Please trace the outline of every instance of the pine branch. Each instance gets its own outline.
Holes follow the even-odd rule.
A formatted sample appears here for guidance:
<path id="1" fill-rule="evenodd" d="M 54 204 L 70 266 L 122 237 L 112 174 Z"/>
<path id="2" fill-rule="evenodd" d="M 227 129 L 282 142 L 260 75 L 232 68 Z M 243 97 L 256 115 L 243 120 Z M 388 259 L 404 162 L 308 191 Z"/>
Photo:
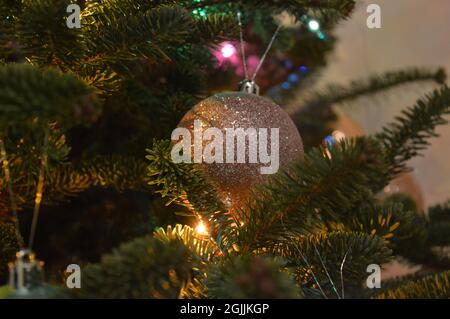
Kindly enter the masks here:
<path id="1" fill-rule="evenodd" d="M 361 79 L 356 81 L 352 81 L 349 86 L 330 85 L 323 91 L 314 92 L 310 98 L 306 102 L 302 110 L 307 110 L 317 109 L 330 106 L 330 105 L 356 99 L 356 98 L 370 94 L 374 94 L 404 84 L 423 81 L 434 81 L 439 84 L 444 84 L 446 77 L 445 70 L 441 69 L 434 71 L 425 69 L 413 68 L 397 71 L 393 71 L 378 75 L 372 76 L 366 80 Z"/>
<path id="2" fill-rule="evenodd" d="M 207 298 L 207 293 L 204 281 L 207 276 L 206 272 L 209 265 L 213 260 L 216 250 L 216 244 L 210 237 L 206 237 L 196 234 L 194 230 L 191 227 L 178 224 L 174 227 L 168 226 L 166 230 L 159 228 L 154 232 L 154 238 L 161 240 L 163 242 L 168 243 L 175 240 L 181 240 L 186 247 L 192 252 L 192 259 L 195 263 L 195 267 L 193 270 L 193 275 L 189 283 L 185 285 L 181 293 L 180 297 L 189 299 L 196 298 Z"/>
<path id="3" fill-rule="evenodd" d="M 449 201 L 441 205 L 437 205 L 430 208 L 428 214 L 429 221 L 428 234 L 428 244 L 431 246 L 450 246 L 450 201 Z"/>
<path id="4" fill-rule="evenodd" d="M 434 269 L 448 269 L 450 266 L 450 259 L 444 249 L 442 252 L 440 248 L 448 246 L 450 240 L 448 235 L 450 230 L 450 225 L 446 211 L 446 204 L 430 208 L 427 219 L 422 213 L 417 212 L 411 221 L 406 227 L 398 227 L 397 234 L 392 240 L 393 246 L 395 253 L 407 259 L 408 261 L 430 267 Z M 392 200 L 400 202 L 401 198 L 395 196 Z"/>
<path id="5" fill-rule="evenodd" d="M 199 34 L 189 41 L 193 43 L 212 45 L 210 44 L 217 44 L 223 41 L 228 39 L 237 38 L 239 31 L 235 16 L 230 14 L 227 15 L 213 14 L 204 19 L 200 19 L 196 21 L 196 27 Z"/>
<path id="6" fill-rule="evenodd" d="M 17 37 L 22 50 L 29 60 L 42 66 L 54 65 L 59 67 L 63 70 L 67 70 L 65 66 L 78 58 L 83 53 L 84 49 L 82 42 L 82 34 L 80 29 L 75 28 L 71 29 L 66 26 L 67 11 L 67 7 L 72 1 L 70 0 L 24 0 L 22 3 L 22 11 L 15 21 L 15 26 Z"/>
<path id="7" fill-rule="evenodd" d="M 173 202 L 185 206 L 193 212 L 193 214 L 198 215 L 211 224 L 211 236 L 215 239 L 221 250 L 227 251 L 229 246 L 233 243 L 233 239 L 235 228 L 231 226 L 233 222 L 232 217 L 218 197 L 214 187 L 204 174 L 200 167 L 194 165 L 181 163 L 176 165 L 172 160 L 170 154 L 172 147 L 170 141 L 154 141 L 152 149 L 146 151 L 150 154 L 145 157 L 150 161 L 148 168 L 149 184 L 154 185 L 160 190 L 156 191 L 164 198 L 168 198 L 168 204 Z"/>
<path id="8" fill-rule="evenodd" d="M 15 52 L 18 49 L 13 46 L 16 41 L 15 26 L 15 21 L 20 13 L 21 9 L 21 0 L 0 0 L 0 62 L 10 62 L 11 57 Z"/>
<path id="9" fill-rule="evenodd" d="M 335 10 L 340 12 L 344 15 L 346 15 L 353 10 L 355 4 L 355 0 L 334 0 L 330 1 L 326 0 L 289 0 L 280 2 L 276 0 L 268 0 L 270 1 L 262 0 L 248 0 L 244 2 L 246 6 L 256 8 L 279 8 L 280 10 L 285 8 L 294 7 L 311 9 L 330 10 Z M 233 3 L 232 1 L 226 0 L 204 0 L 202 1 L 194 2 L 190 5 L 186 5 L 187 7 L 192 8 L 203 8 L 208 6 L 212 6 L 224 4 Z"/>
<path id="10" fill-rule="evenodd" d="M 426 277 L 413 282 L 407 282 L 399 287 L 397 288 L 386 291 L 374 297 L 376 299 L 446 299 L 450 298 L 450 270 L 442 273 Z"/>
<path id="11" fill-rule="evenodd" d="M 332 230 L 345 230 L 356 231 L 378 236 L 393 243 L 400 240 L 404 240 L 409 238 L 408 234 L 412 233 L 411 228 L 417 227 L 413 222 L 417 212 L 404 209 L 402 203 L 393 203 L 379 204 L 375 202 L 363 201 L 360 206 L 353 210 L 346 213 L 349 213 L 337 221 L 339 222 L 331 222 L 328 227 Z"/>
<path id="12" fill-rule="evenodd" d="M 283 270 L 284 264 L 282 260 L 267 257 L 253 256 L 229 256 L 220 260 L 211 266 L 205 281 L 209 298 L 230 299 L 246 299 L 250 298 L 263 299 L 271 299 L 278 298 L 288 299 L 301 298 L 300 288 L 296 285 L 292 275 Z"/>
<path id="13" fill-rule="evenodd" d="M 165 6 L 156 9 L 140 12 L 135 15 L 127 15 L 112 13 L 102 17 L 96 21 L 87 20 L 87 26 L 93 26 L 95 30 L 89 29 L 85 31 L 92 34 L 87 36 L 86 43 L 90 55 L 96 56 L 97 60 L 115 62 L 140 59 L 147 59 L 154 62 L 163 61 L 169 62 L 177 47 L 179 47 L 189 35 L 189 31 L 194 27 L 193 21 L 186 11 L 178 7 L 173 7 Z"/>
<path id="14" fill-rule="evenodd" d="M 390 260 L 392 251 L 387 247 L 387 243 L 380 237 L 362 233 L 352 232 L 334 232 L 317 234 L 312 236 L 293 238 L 284 241 L 274 247 L 273 253 L 287 258 L 290 262 L 290 266 L 295 267 L 298 281 L 307 287 L 318 288 L 318 283 L 328 297 L 337 297 L 342 298 L 342 294 L 341 277 L 344 282 L 344 287 L 360 287 L 367 275 L 366 270 L 367 266 L 371 264 L 376 264 L 381 265 Z M 342 264 L 342 277 L 340 272 Z"/>
<path id="15" fill-rule="evenodd" d="M 320 21 L 322 29 L 328 29 L 341 20 L 349 17 L 355 6 L 355 0 L 334 0 L 330 1 L 322 0 L 317 1 L 313 0 L 299 0 L 277 1 L 248 0 L 239 2 L 226 0 L 214 0 L 192 1 L 186 0 L 182 2 L 185 8 L 206 10 L 208 14 L 224 12 L 231 12 L 235 15 L 238 10 L 248 15 L 250 13 L 254 16 L 255 12 L 267 17 L 283 12 L 288 12 L 298 19 L 302 19 L 305 15 Z"/>
<path id="16" fill-rule="evenodd" d="M 166 229 L 161 228 L 156 229 L 153 236 L 163 242 L 167 242 L 175 240 L 181 240 L 186 247 L 198 257 L 197 262 L 201 262 L 205 263 L 211 261 L 214 255 L 215 251 L 215 243 L 209 238 L 205 238 L 197 235 L 191 227 L 184 225 L 185 226 L 178 224 L 173 227 L 169 225 Z"/>
<path id="17" fill-rule="evenodd" d="M 111 254 L 104 256 L 99 264 L 87 265 L 83 270 L 83 283 L 81 291 L 77 293 L 78 297 L 87 298 L 170 298 L 178 298 L 183 288 L 189 281 L 191 277 L 191 271 L 194 266 L 190 259 L 191 254 L 179 239 L 165 242 L 149 237 L 135 239 L 129 243 L 122 245 Z"/>
<path id="18" fill-rule="evenodd" d="M 428 215 L 430 222 L 434 223 L 449 222 L 450 220 L 450 200 L 448 200 L 448 201 L 442 204 L 436 205 L 429 208 Z"/>
<path id="19" fill-rule="evenodd" d="M 65 130 L 75 125 L 88 122 L 95 118 L 96 108 L 96 101 L 91 89 L 84 82 L 69 74 L 63 74 L 53 69 L 47 69 L 41 70 L 28 64 L 15 65 L 13 64 L 0 67 L 0 119 L 0 126 L 4 129 L 9 126 L 20 125 L 35 118 L 50 121 L 57 121 Z"/>
<path id="20" fill-rule="evenodd" d="M 334 123 L 337 119 L 335 112 L 332 108 L 333 104 L 343 103 L 354 100 L 358 97 L 377 94 L 386 90 L 410 83 L 426 81 L 435 81 L 442 84 L 446 77 L 445 73 L 442 69 L 435 71 L 424 69 L 413 68 L 394 72 L 389 72 L 379 75 L 375 75 L 367 79 L 361 79 L 357 81 L 352 81 L 348 86 L 336 85 L 329 85 L 326 89 L 319 91 L 312 91 L 301 104 L 296 112 L 292 115 L 295 122 L 299 127 L 300 131 L 306 131 L 310 133 L 305 138 L 305 145 L 310 146 L 315 146 L 319 144 L 322 138 L 331 132 Z"/>
<path id="21" fill-rule="evenodd" d="M 121 62 L 140 59 L 145 59 L 152 63 L 161 62 L 167 63 L 173 61 L 178 49 L 188 43 L 199 45 L 211 45 L 229 37 L 237 35 L 237 28 L 233 17 L 224 15 L 212 15 L 206 19 L 194 20 L 188 11 L 178 6 L 168 5 L 158 6 L 150 10 L 145 7 L 124 12 L 122 2 L 119 9 L 94 5 L 88 7 L 87 12 L 84 16 L 86 20 L 86 41 L 90 57 L 94 56 L 96 60 L 90 59 L 90 63 L 97 61 Z"/>
<path id="22" fill-rule="evenodd" d="M 23 244 L 23 242 L 19 242 L 18 237 L 17 231 L 14 225 L 14 223 L 0 218 L 0 286 L 6 282 L 7 277 L 8 263 L 13 261 L 15 257 L 17 252 Z"/>
<path id="23" fill-rule="evenodd" d="M 84 270 L 83 288 L 80 294 L 75 295 L 79 297 L 99 298 L 174 298 L 198 296 L 206 296 L 203 284 L 207 263 L 211 261 L 215 248 L 212 239 L 198 238 L 193 229 L 188 226 L 177 225 L 174 227 L 168 226 L 166 230 L 160 228 L 156 230 L 152 237 L 138 238 L 129 243 L 122 245 L 111 254 L 104 256 L 99 264 L 88 265 Z"/>
<path id="24" fill-rule="evenodd" d="M 51 166 L 45 177 L 47 181 L 45 187 L 43 202 L 46 205 L 54 205 L 68 200 L 93 187 L 108 188 L 112 188 L 120 192 L 126 190 L 143 191 L 148 190 L 148 180 L 145 174 L 146 168 L 146 164 L 142 161 L 130 157 L 116 156 L 105 156 L 103 157 L 95 157 L 89 160 L 85 160 L 81 165 L 73 164 L 61 164 Z M 30 207 L 33 203 L 35 195 L 37 181 L 35 173 L 31 170 L 26 169 L 27 163 L 21 160 L 17 160 L 16 163 L 12 163 L 14 171 L 13 178 L 13 188 L 19 208 Z M 0 207 L 5 211 L 9 211 L 9 200 L 7 194 L 3 193 L 0 197 Z M 1 188 L 5 187 L 2 182 Z"/>
<path id="25" fill-rule="evenodd" d="M 380 176 L 384 176 L 386 169 L 381 151 L 378 144 L 369 139 L 359 138 L 346 144 L 333 148 L 331 158 L 326 157 L 320 149 L 314 149 L 307 154 L 304 160 L 297 162 L 285 172 L 280 173 L 275 176 L 268 187 L 264 187 L 255 194 L 254 198 L 242 214 L 246 225 L 239 230 L 239 246 L 245 251 L 251 251 L 257 248 L 270 246 L 272 242 L 282 238 L 289 238 L 294 235 L 302 235 L 314 232 L 323 227 L 321 216 L 327 216 L 327 220 L 337 219 L 344 216 L 358 204 L 372 194 L 372 188 L 381 183 Z"/>
<path id="26" fill-rule="evenodd" d="M 54 170 L 49 178 L 49 184 L 50 188 L 49 193 L 67 196 L 71 196 L 85 190 L 89 187 L 93 187 L 112 188 L 118 191 L 132 190 L 141 191 L 148 189 L 147 184 L 148 180 L 145 175 L 145 171 L 146 167 L 144 162 L 135 158 L 116 155 L 96 157 L 89 160 L 83 161 L 82 165 L 65 166 L 61 166 Z"/>
<path id="27" fill-rule="evenodd" d="M 392 176 L 397 175 L 407 170 L 406 164 L 408 160 L 420 154 L 429 144 L 428 140 L 432 137 L 438 136 L 435 132 L 436 126 L 448 123 L 444 118 L 445 115 L 450 113 L 450 92 L 449 87 L 445 86 L 440 89 L 436 90 L 429 94 L 424 98 L 417 101 L 415 105 L 403 111 L 401 116 L 397 117 L 396 121 L 384 127 L 381 133 L 377 134 L 376 137 L 384 146 L 386 150 L 388 163 L 390 164 L 390 171 Z"/>

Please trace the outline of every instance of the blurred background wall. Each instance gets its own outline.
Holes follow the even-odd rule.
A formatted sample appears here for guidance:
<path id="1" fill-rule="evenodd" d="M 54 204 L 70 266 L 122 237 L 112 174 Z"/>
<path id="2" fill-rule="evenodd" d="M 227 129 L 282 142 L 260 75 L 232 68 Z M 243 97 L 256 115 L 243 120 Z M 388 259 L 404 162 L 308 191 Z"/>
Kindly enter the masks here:
<path id="1" fill-rule="evenodd" d="M 331 82 L 345 84 L 352 80 L 365 77 L 372 73 L 377 73 L 415 66 L 434 67 L 443 66 L 450 75 L 450 0 L 367 0 L 358 2 L 358 7 L 351 19 L 338 26 L 337 35 L 339 39 L 337 49 L 330 57 L 330 62 L 319 85 L 324 85 Z M 368 133 L 375 133 L 403 109 L 412 105 L 419 97 L 433 89 L 433 84 L 421 84 L 407 85 L 407 90 L 394 89 L 380 96 L 361 99 L 339 108 L 355 121 Z M 411 163 L 414 169 L 414 174 L 422 190 L 426 207 L 450 199 L 450 124 L 439 128 L 440 137 L 432 140 L 432 146 L 425 152 L 424 157 L 415 159 Z M 367 14 L 366 9 L 369 3 L 380 4 L 382 12 L 382 29 L 368 29 L 366 25 Z"/>

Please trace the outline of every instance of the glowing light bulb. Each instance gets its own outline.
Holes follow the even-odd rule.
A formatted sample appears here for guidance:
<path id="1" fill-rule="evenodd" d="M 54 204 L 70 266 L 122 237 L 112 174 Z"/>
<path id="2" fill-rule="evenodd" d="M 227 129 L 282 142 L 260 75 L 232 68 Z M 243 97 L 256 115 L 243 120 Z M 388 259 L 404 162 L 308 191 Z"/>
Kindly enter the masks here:
<path id="1" fill-rule="evenodd" d="M 196 229 L 195 229 L 198 235 L 204 236 L 209 234 L 208 233 L 206 226 L 203 222 L 204 221 L 200 221 L 196 227 Z"/>
<path id="2" fill-rule="evenodd" d="M 221 50 L 222 56 L 225 58 L 229 58 L 233 56 L 236 52 L 236 48 L 231 44 L 230 43 L 226 43 L 222 46 Z"/>
<path id="3" fill-rule="evenodd" d="M 318 21 L 314 20 L 310 20 L 308 24 L 309 29 L 312 31 L 318 31 L 320 27 L 320 25 Z"/>
<path id="4" fill-rule="evenodd" d="M 340 142 L 344 141 L 346 139 L 346 135 L 343 132 L 336 130 L 332 132 L 332 136 L 335 141 Z"/>

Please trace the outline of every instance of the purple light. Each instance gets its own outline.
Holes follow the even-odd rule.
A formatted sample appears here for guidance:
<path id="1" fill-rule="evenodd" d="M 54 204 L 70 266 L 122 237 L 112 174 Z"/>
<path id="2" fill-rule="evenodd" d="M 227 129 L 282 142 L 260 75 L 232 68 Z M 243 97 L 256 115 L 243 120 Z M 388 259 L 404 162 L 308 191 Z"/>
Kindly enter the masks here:
<path id="1" fill-rule="evenodd" d="M 236 48 L 230 43 L 225 43 L 222 45 L 221 52 L 222 56 L 227 59 L 232 57 L 236 52 Z"/>
<path id="2" fill-rule="evenodd" d="M 290 60 L 285 60 L 284 63 L 284 67 L 288 69 L 292 68 L 293 64 L 294 63 Z"/>

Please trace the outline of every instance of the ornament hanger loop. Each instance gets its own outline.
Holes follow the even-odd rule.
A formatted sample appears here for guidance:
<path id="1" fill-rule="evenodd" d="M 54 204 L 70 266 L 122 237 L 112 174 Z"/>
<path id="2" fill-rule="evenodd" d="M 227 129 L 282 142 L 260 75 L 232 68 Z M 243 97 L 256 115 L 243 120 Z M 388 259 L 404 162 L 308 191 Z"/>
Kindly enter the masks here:
<path id="1" fill-rule="evenodd" d="M 274 43 L 277 36 L 282 26 L 279 24 L 272 37 L 254 73 L 250 80 L 249 77 L 244 46 L 243 33 L 242 22 L 241 18 L 242 14 L 239 10 L 237 14 L 240 33 L 240 46 L 245 76 L 245 80 L 241 82 L 239 86 L 240 90 L 245 92 L 259 95 L 259 88 L 255 82 L 256 77 Z"/>

